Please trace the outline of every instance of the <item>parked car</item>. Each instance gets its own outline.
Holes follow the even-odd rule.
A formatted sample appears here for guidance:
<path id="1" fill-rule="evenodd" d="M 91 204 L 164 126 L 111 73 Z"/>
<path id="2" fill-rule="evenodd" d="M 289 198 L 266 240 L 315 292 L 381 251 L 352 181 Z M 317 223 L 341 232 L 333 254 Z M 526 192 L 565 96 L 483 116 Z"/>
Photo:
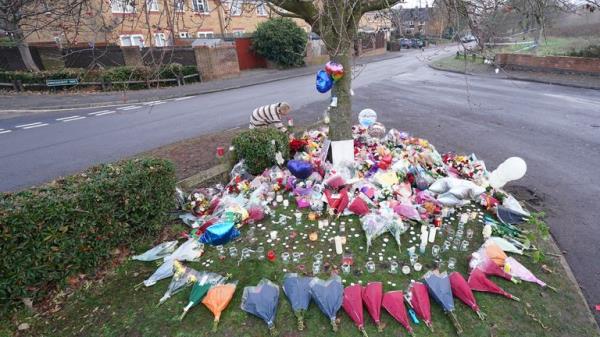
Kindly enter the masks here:
<path id="1" fill-rule="evenodd" d="M 411 38 L 411 44 L 413 48 L 423 48 L 425 45 L 424 41 L 420 39 L 413 38 L 412 40 Z"/>
<path id="2" fill-rule="evenodd" d="M 410 39 L 406 38 L 403 38 L 399 39 L 401 49 L 402 48 L 408 49 L 412 47 L 412 43 Z"/>
<path id="3" fill-rule="evenodd" d="M 461 42 L 466 43 L 472 42 L 477 40 L 476 39 L 473 35 L 469 34 L 467 35 L 466 35 L 461 38 Z"/>

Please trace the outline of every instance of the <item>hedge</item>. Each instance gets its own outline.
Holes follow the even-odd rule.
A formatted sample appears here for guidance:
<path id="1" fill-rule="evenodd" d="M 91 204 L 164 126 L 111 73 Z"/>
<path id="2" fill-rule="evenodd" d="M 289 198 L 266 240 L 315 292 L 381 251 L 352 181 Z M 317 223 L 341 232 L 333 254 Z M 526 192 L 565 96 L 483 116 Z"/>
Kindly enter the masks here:
<path id="1" fill-rule="evenodd" d="M 48 79 L 71 79 L 75 78 L 82 82 L 98 82 L 145 81 L 155 79 L 174 79 L 178 76 L 184 76 L 198 73 L 197 67 L 193 66 L 184 66 L 177 63 L 173 63 L 158 68 L 121 66 L 104 69 L 96 69 L 92 70 L 69 68 L 59 70 L 51 71 L 27 72 L 29 71 L 0 71 L 0 82 L 5 83 L 11 83 L 15 80 L 19 80 L 24 84 L 45 84 Z M 132 84 L 128 85 L 120 84 L 115 84 L 112 89 L 142 89 L 147 88 L 146 84 Z M 195 82 L 200 81 L 198 77 L 187 78 L 185 82 Z M 160 86 L 177 85 L 177 82 L 163 82 Z"/>
<path id="2" fill-rule="evenodd" d="M 287 134 L 274 128 L 256 128 L 241 133 L 232 140 L 232 144 L 235 149 L 235 160 L 238 161 L 244 159 L 248 172 L 254 175 L 260 174 L 267 168 L 276 164 L 275 154 L 280 151 L 284 159 L 289 159 L 289 142 Z"/>
<path id="3" fill-rule="evenodd" d="M 40 299 L 49 294 L 51 290 L 62 285 L 69 276 L 93 271 L 95 267 L 107 260 L 116 248 L 156 234 L 161 228 L 174 204 L 175 177 L 174 168 L 171 162 L 157 159 L 138 159 L 98 166 L 76 175 L 41 186 L 15 193 L 0 193 L 0 276 L 0 292 L 1 312 L 15 307 L 22 298 Z"/>

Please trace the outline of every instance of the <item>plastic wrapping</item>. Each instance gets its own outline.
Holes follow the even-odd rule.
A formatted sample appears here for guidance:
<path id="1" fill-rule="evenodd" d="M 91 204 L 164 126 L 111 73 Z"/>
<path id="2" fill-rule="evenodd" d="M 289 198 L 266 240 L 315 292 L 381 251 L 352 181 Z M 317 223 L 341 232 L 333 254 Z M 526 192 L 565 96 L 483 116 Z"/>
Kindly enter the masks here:
<path id="1" fill-rule="evenodd" d="M 362 228 L 365 233 L 367 244 L 367 252 L 368 252 L 373 240 L 383 234 L 388 230 L 388 226 L 385 218 L 379 214 L 375 213 L 370 213 L 360 218 Z"/>
<path id="2" fill-rule="evenodd" d="M 235 223 L 230 221 L 223 222 L 217 223 L 207 228 L 206 230 L 200 238 L 200 242 L 214 246 L 219 245 L 223 245 L 235 239 L 240 236 L 239 230 L 235 227 Z"/>
<path id="3" fill-rule="evenodd" d="M 144 261 L 152 261 L 160 259 L 166 256 L 171 254 L 176 249 L 178 242 L 176 241 L 167 241 L 169 242 L 164 242 L 139 255 L 136 255 L 132 257 L 133 260 Z"/>
<path id="4" fill-rule="evenodd" d="M 244 287 L 241 303 L 241 309 L 264 320 L 270 331 L 273 331 L 279 298 L 279 287 L 274 283 L 267 279 L 263 279 L 255 286 Z"/>
<path id="5" fill-rule="evenodd" d="M 312 298 L 318 306 L 321 311 L 329 318 L 332 325 L 333 330 L 337 332 L 337 322 L 336 324 L 337 313 L 342 306 L 343 296 L 343 288 L 340 276 L 332 276 L 329 280 L 325 281 L 314 277 L 310 284 L 310 291 Z"/>

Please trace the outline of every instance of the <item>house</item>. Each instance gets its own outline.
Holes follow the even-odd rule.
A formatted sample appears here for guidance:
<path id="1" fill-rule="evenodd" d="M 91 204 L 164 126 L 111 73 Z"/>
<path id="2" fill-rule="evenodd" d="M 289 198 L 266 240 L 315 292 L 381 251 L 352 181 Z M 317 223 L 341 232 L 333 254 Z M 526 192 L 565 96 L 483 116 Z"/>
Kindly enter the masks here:
<path id="1" fill-rule="evenodd" d="M 375 11 L 364 13 L 359 22 L 359 32 L 365 32 L 370 33 L 382 31 L 389 31 L 392 29 L 391 12 L 390 10 L 384 10 L 380 11 Z"/>
<path id="2" fill-rule="evenodd" d="M 112 45 L 149 47 L 154 46 L 189 45 L 197 38 L 231 37 L 240 36 L 254 31 L 258 23 L 263 22 L 273 15 L 265 3 L 259 0 L 136 0 L 91 0 L 85 4 L 85 10 L 76 17 L 68 17 L 57 20 L 48 19 L 48 25 L 28 35 L 27 40 L 31 45 L 87 45 L 91 46 Z M 310 33 L 310 27 L 304 21 L 295 19 L 297 24 Z"/>

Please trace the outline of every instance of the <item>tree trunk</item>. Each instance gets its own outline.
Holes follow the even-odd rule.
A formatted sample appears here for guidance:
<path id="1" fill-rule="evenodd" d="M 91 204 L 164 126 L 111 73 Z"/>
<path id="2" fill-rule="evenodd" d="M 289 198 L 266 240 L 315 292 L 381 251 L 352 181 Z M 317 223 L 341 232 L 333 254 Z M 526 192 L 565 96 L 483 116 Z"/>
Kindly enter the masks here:
<path id="1" fill-rule="evenodd" d="M 16 23 L 9 23 L 9 29 L 13 31 L 13 38 L 19 52 L 21 56 L 22 61 L 26 68 L 31 71 L 39 71 L 38 67 L 35 63 L 32 56 L 28 45 L 26 41 L 23 33 Z"/>
<path id="2" fill-rule="evenodd" d="M 337 97 L 337 107 L 331 107 L 329 112 L 330 118 L 330 139 L 334 140 L 346 140 L 352 138 L 351 126 L 352 110 L 352 104 L 350 92 L 352 78 L 351 57 L 352 49 L 346 49 L 346 51 L 330 58 L 344 67 L 344 76 L 338 81 L 334 85 L 331 92 L 332 97 Z"/>

